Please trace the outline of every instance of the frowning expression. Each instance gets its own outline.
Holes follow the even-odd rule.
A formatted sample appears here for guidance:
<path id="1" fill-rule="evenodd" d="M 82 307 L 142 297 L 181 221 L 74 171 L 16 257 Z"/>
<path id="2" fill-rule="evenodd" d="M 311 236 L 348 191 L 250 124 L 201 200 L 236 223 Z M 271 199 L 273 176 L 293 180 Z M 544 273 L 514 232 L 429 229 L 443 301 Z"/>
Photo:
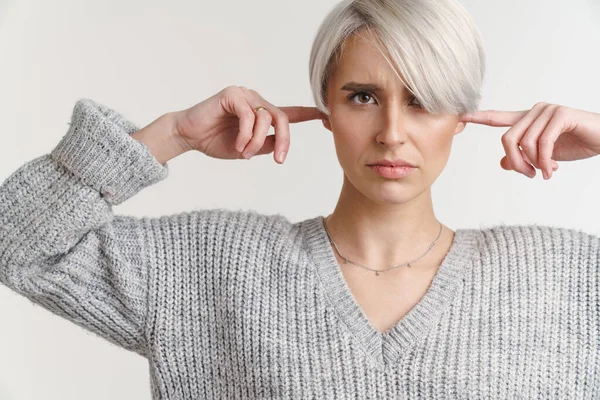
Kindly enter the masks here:
<path id="1" fill-rule="evenodd" d="M 377 203 L 404 203 L 427 191 L 443 170 L 448 160 L 454 135 L 461 132 L 466 125 L 460 121 L 460 116 L 446 113 L 432 114 L 423 109 L 418 101 L 404 85 L 381 53 L 368 41 L 356 34 L 347 39 L 341 59 L 329 77 L 326 100 L 330 115 L 324 122 L 326 128 L 332 131 L 338 159 L 348 181 L 361 193 Z M 394 160 L 400 158 L 415 166 L 408 175 L 400 178 L 391 178 L 382 176 L 369 166 L 382 159 Z"/>

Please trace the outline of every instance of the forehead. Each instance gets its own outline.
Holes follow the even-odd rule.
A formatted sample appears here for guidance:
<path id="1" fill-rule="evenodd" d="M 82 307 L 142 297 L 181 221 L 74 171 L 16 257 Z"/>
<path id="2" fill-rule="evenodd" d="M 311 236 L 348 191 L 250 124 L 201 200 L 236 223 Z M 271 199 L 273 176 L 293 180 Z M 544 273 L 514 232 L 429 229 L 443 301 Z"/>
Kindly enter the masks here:
<path id="1" fill-rule="evenodd" d="M 372 41 L 355 34 L 348 38 L 344 44 L 342 53 L 333 75 L 332 80 L 340 87 L 348 82 L 376 84 L 383 89 L 393 90 L 394 89 L 408 92 L 408 90 L 399 78 L 397 73 Z"/>

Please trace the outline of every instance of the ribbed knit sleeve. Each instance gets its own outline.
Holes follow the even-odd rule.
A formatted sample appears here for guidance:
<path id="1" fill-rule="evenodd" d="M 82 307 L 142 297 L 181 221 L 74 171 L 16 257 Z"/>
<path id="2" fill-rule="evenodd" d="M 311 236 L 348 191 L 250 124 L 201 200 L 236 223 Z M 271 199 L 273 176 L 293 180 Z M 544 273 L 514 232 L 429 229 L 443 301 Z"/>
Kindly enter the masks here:
<path id="1" fill-rule="evenodd" d="M 112 215 L 112 205 L 121 203 L 147 186 L 164 179 L 168 174 L 168 165 L 159 163 L 144 144 L 130 137 L 137 127 L 114 111 L 87 99 L 76 102 L 67 133 L 51 152 L 27 162 L 8 177 L 0 187 L 0 282 L 34 302 L 124 348 L 146 355 L 144 328 L 147 306 L 148 278 L 143 228 L 139 218 Z"/>

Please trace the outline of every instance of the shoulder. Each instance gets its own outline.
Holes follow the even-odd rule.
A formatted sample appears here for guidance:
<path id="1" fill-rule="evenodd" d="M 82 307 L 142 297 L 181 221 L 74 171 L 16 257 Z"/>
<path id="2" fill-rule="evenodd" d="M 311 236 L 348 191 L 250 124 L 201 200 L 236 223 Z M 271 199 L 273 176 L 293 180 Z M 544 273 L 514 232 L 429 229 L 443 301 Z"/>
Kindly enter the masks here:
<path id="1" fill-rule="evenodd" d="M 255 210 L 249 209 L 241 209 L 211 208 L 209 209 L 202 209 L 162 215 L 152 218 L 142 218 L 151 224 L 161 225 L 188 225 L 210 230 L 221 230 L 234 228 L 265 229 L 290 229 L 293 225 L 285 215 L 261 213 Z"/>
<path id="2" fill-rule="evenodd" d="M 578 229 L 556 226 L 535 224 L 523 225 L 508 225 L 500 224 L 479 229 L 477 242 L 480 253 L 490 256 L 518 257 L 523 259 L 536 260 L 543 260 L 555 265 L 561 265 L 568 264 L 586 268 L 590 262 L 597 264 L 600 251 L 600 238 L 593 234 Z"/>
<path id="3" fill-rule="evenodd" d="M 294 250 L 299 247 L 299 227 L 283 215 L 275 213 L 263 213 L 250 209 L 239 209 L 211 208 L 162 215 L 152 218 L 144 217 L 150 243 L 150 248 L 169 249 L 160 253 L 160 257 L 167 257 L 177 260 L 188 260 L 195 256 L 196 261 L 221 266 L 230 265 L 232 270 L 238 269 L 239 265 L 250 263 L 263 266 L 294 254 Z"/>
<path id="4" fill-rule="evenodd" d="M 579 229 L 556 226 L 535 224 L 519 225 L 513 225 L 500 224 L 487 227 L 483 227 L 479 229 L 481 239 L 487 242 L 496 243 L 501 243 L 520 242 L 524 244 L 538 244 L 558 245 L 570 247 L 582 244 L 591 244 L 599 240 L 598 236 L 586 232 Z"/>
<path id="5" fill-rule="evenodd" d="M 297 227 L 284 215 L 277 213 L 264 213 L 251 209 L 237 209 L 213 208 L 196 210 L 170 215 L 166 215 L 159 218 L 161 225 L 173 225 L 178 229 L 185 230 L 204 241 L 205 246 L 222 245 L 251 250 L 257 246 L 262 248 L 272 245 L 280 246 L 294 237 Z"/>
<path id="6" fill-rule="evenodd" d="M 575 312 L 591 313 L 591 318 L 598 321 L 600 306 L 600 299 L 597 295 L 600 291 L 600 279 L 598 279 L 600 268 L 600 238 L 593 234 L 577 229 L 555 226 L 533 224 L 531 225 L 498 225 L 477 230 L 478 236 L 479 255 L 478 272 L 492 280 L 496 277 L 505 277 L 500 280 L 509 291 L 508 296 L 512 292 L 514 296 L 531 291 L 539 299 L 552 306 L 555 310 L 566 307 Z"/>

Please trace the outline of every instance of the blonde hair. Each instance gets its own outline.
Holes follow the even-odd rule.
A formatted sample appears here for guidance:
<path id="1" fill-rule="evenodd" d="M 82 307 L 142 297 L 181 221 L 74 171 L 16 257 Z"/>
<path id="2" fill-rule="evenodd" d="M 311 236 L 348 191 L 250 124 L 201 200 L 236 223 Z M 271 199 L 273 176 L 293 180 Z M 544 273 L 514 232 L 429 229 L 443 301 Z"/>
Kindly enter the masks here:
<path id="1" fill-rule="evenodd" d="M 353 34 L 363 35 L 373 43 L 390 64 L 400 80 L 428 112 L 436 114 L 443 110 L 452 114 L 460 114 L 477 110 L 480 102 L 480 93 L 485 71 L 485 56 L 480 34 L 471 16 L 457 0 L 343 0 L 332 9 L 321 24 L 314 40 L 310 56 L 309 73 L 311 87 L 316 105 L 325 115 L 330 115 L 326 104 L 328 79 L 341 58 L 346 39 Z"/>

